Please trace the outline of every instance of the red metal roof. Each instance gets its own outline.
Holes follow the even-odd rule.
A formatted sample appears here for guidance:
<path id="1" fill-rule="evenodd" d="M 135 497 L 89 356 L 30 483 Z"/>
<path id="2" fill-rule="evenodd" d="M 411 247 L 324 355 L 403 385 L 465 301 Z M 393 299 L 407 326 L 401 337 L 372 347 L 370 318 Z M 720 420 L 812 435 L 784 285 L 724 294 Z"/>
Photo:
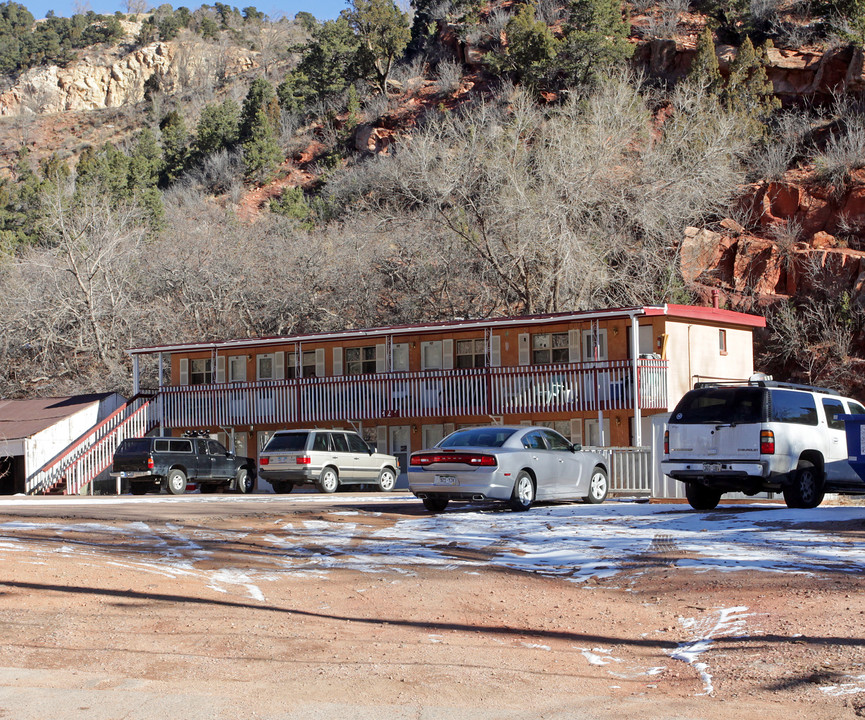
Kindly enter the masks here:
<path id="1" fill-rule="evenodd" d="M 28 438 L 83 409 L 108 397 L 114 393 L 99 393 L 86 395 L 8 400 L 0 400 L 0 440 L 6 441 Z"/>
<path id="2" fill-rule="evenodd" d="M 204 350 L 318 341 L 349 340 L 361 337 L 433 333 L 448 329 L 463 329 L 492 328 L 532 323 L 543 324 L 574 320 L 586 320 L 664 315 L 748 327 L 765 327 L 765 319 L 759 316 L 716 308 L 669 304 L 661 306 L 641 306 L 589 311 L 562 312 L 524 316 L 453 320 L 308 334 L 183 343 L 135 348 L 128 350 L 131 355 Z"/>
<path id="3" fill-rule="evenodd" d="M 715 324 L 741 325 L 753 327 L 766 327 L 765 317 L 712 307 L 671 304 L 667 304 L 662 308 L 645 307 L 646 315 L 665 315 L 669 317 L 703 321 Z"/>

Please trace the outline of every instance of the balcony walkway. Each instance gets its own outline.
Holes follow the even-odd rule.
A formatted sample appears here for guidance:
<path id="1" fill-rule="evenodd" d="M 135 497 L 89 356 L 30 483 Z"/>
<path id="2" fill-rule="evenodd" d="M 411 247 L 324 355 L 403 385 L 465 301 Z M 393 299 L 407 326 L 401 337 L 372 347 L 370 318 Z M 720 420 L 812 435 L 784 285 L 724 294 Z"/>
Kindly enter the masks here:
<path id="1" fill-rule="evenodd" d="M 167 428 L 207 428 L 249 425 L 399 418 L 418 420 L 429 418 L 513 415 L 543 413 L 574 413 L 621 409 L 632 410 L 634 406 L 634 374 L 631 360 L 552 365 L 429 371 L 249 382 L 235 382 L 190 386 L 165 386 L 160 389 L 162 424 Z M 640 409 L 667 409 L 667 360 L 641 359 L 637 361 L 637 384 Z"/>

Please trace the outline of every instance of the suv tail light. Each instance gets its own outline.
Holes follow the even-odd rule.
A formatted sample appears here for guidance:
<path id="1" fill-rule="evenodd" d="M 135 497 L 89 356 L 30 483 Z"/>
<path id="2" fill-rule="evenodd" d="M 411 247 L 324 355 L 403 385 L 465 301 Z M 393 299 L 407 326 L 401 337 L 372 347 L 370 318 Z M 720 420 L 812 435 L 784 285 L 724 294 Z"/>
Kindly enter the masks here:
<path id="1" fill-rule="evenodd" d="M 261 457 L 259 461 L 260 466 L 265 466 L 269 464 L 269 458 L 267 457 Z"/>
<path id="2" fill-rule="evenodd" d="M 669 455 L 669 430 L 665 430 L 664 437 L 664 449 L 663 451 L 665 455 Z"/>
<path id="3" fill-rule="evenodd" d="M 411 466 L 425 466 L 436 463 L 460 463 L 475 467 L 493 467 L 497 466 L 496 456 L 477 453 L 430 453 L 426 454 L 412 455 L 410 462 Z"/>
<path id="4" fill-rule="evenodd" d="M 774 432 L 770 430 L 761 430 L 760 437 L 760 454 L 774 454 L 775 450 L 775 443 Z"/>
<path id="5" fill-rule="evenodd" d="M 311 464 L 311 456 L 306 456 L 300 455 L 296 457 L 296 464 L 302 465 L 306 465 Z"/>
<path id="6" fill-rule="evenodd" d="M 152 457 L 153 456 L 149 456 L 147 461 L 147 465 L 148 469 L 152 470 L 154 467 L 154 461 Z"/>

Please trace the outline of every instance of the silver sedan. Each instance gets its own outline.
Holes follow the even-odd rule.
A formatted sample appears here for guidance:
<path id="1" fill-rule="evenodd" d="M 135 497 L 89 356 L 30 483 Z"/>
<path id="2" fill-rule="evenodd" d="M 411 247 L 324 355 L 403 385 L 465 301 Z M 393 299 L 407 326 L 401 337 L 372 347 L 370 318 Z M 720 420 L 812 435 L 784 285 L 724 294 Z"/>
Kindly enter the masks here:
<path id="1" fill-rule="evenodd" d="M 599 453 L 584 451 L 550 428 L 526 426 L 487 426 L 461 429 L 447 436 L 432 448 L 411 454 L 408 471 L 410 491 L 432 512 L 442 511 L 450 500 L 477 501 L 506 501 L 514 511 L 528 510 L 535 501 L 583 499 L 587 503 L 600 503 L 606 498 L 609 486 L 606 459 Z"/>

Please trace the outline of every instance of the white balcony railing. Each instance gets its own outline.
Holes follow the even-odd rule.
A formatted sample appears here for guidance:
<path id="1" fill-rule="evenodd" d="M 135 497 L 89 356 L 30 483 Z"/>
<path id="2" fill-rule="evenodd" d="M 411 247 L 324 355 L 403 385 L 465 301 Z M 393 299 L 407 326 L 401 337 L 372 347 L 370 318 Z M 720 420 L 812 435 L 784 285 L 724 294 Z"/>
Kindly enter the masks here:
<path id="1" fill-rule="evenodd" d="M 419 419 L 423 418 L 571 412 L 634 408 L 632 361 L 605 361 L 589 363 L 413 372 L 187 386 L 169 386 L 160 388 L 163 424 L 168 428 L 208 427 L 292 423 L 355 419 L 398 418 Z M 667 361 L 642 359 L 638 361 L 637 382 L 641 409 L 667 409 Z"/>

